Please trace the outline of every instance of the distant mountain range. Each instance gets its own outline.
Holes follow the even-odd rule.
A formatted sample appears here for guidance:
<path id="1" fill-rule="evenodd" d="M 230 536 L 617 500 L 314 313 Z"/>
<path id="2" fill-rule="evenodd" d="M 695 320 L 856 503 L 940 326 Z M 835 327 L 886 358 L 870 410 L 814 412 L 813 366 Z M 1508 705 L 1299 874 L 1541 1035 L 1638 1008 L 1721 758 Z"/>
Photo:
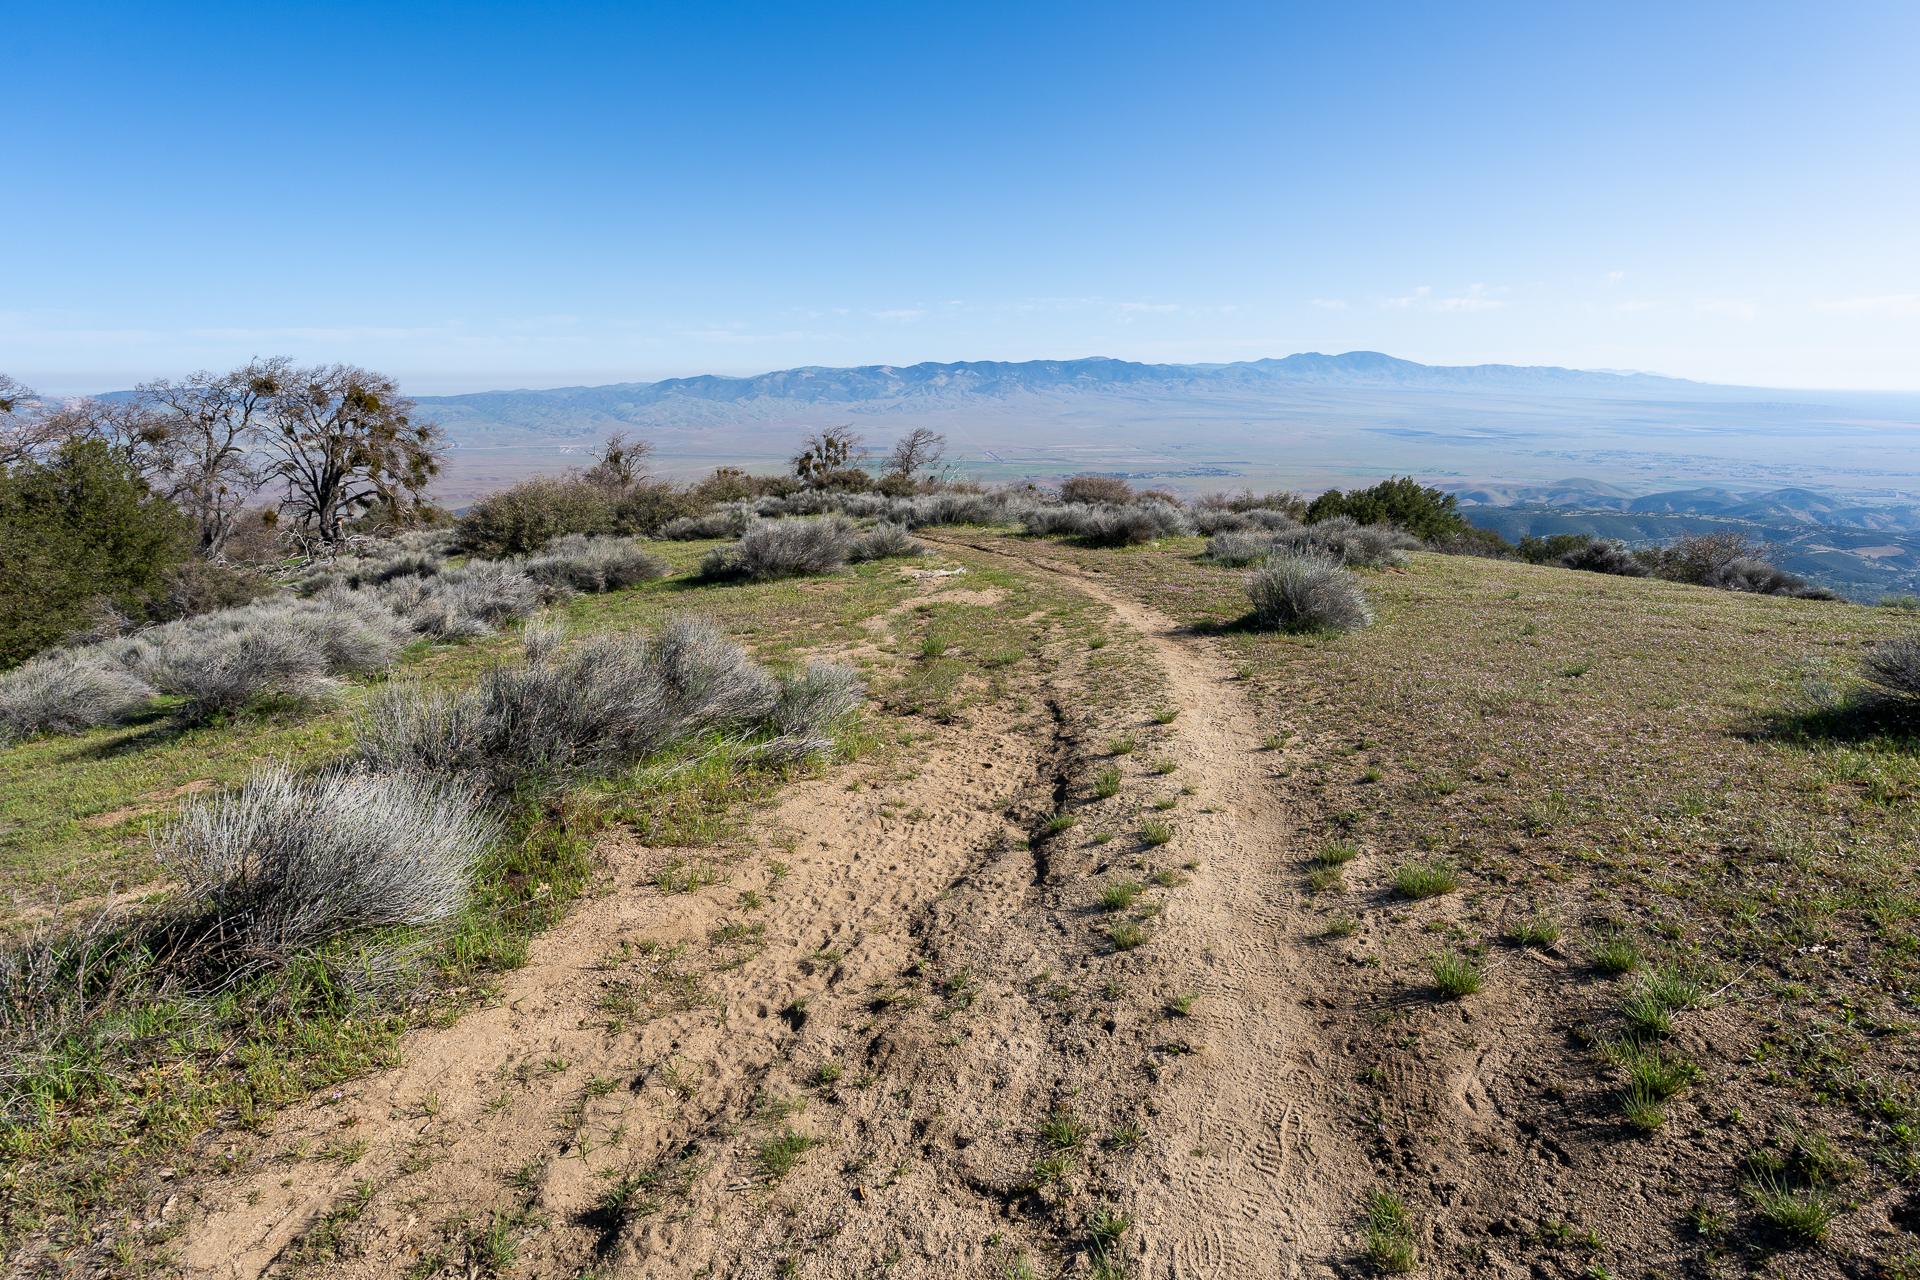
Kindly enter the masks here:
<path id="1" fill-rule="evenodd" d="M 1208 364 L 1152 364 L 1098 357 L 1070 360 L 931 362 L 906 366 L 802 367 L 743 377 L 704 375 L 658 381 L 422 398 L 421 403 L 458 438 L 529 433 L 544 436 L 570 432 L 584 434 L 621 426 L 694 426 L 727 421 L 785 419 L 825 408 L 851 413 L 960 408 L 971 402 L 1030 396 L 1152 396 L 1157 399 L 1222 395 L 1245 396 L 1323 387 L 1627 397 L 1714 394 L 1719 388 L 1655 375 L 1513 365 L 1431 366 L 1367 350 L 1334 355 L 1313 352 L 1244 362 Z"/>

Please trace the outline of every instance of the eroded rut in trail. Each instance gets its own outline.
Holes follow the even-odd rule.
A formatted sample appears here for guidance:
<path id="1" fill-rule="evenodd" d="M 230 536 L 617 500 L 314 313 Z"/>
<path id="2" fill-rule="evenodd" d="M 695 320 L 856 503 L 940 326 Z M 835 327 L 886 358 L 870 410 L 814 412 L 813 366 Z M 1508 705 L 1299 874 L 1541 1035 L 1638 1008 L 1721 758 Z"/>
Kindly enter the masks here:
<path id="1" fill-rule="evenodd" d="M 1019 557 L 1020 571 L 1053 574 L 1138 634 L 1160 674 L 1155 704 L 1179 708 L 1170 727 L 1153 728 L 1144 702 L 1118 714 L 1178 767 L 1177 840 L 1153 850 L 1133 839 L 1141 799 L 1155 783 L 1139 755 L 1117 800 L 1089 791 L 1108 726 L 1085 711 L 1086 654 L 1042 654 L 1030 683 L 933 735 L 903 763 L 845 766 L 786 789 L 753 852 L 733 860 L 724 883 L 663 895 L 654 877 L 674 852 L 612 841 L 604 851 L 611 883 L 535 945 L 531 964 L 505 979 L 498 1004 L 409 1038 L 405 1065 L 288 1114 L 238 1175 L 200 1193 L 177 1250 L 191 1274 L 249 1277 L 318 1266 L 342 1276 L 459 1275 L 807 1276 L 996 1274 L 1029 1259 L 1037 1275 L 1087 1267 L 1103 1248 L 1119 1250 L 1130 1274 L 1163 1278 L 1329 1274 L 1349 1241 L 1368 1163 L 1333 1119 L 1340 1046 L 1315 1016 L 1320 988 L 1286 815 L 1271 797 L 1261 731 L 1211 644 L 1064 562 Z M 1149 882 L 1146 946 L 1110 946 L 1100 889 L 1129 875 Z M 1131 1222 L 1113 1246 L 1088 1224 L 1110 1208 Z M 1189 1018 L 1167 1011 L 1190 994 Z"/>

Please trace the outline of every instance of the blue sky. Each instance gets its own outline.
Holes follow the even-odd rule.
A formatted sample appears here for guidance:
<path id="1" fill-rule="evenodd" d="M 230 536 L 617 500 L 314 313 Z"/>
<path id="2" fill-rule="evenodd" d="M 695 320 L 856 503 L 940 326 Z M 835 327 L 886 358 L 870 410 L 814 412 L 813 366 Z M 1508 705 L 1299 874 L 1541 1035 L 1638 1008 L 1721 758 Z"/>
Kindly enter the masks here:
<path id="1" fill-rule="evenodd" d="M 0 205 L 0 368 L 56 393 L 96 390 L 271 353 L 372 364 L 423 393 L 831 364 L 1095 355 L 1214 361 L 1366 347 L 1428 361 L 1560 363 L 1789 386 L 1920 388 L 1920 5 L 1909 3 L 1149 5 L 105 4 L 10 5 L 0 32 L 0 147 L 10 191 Z"/>

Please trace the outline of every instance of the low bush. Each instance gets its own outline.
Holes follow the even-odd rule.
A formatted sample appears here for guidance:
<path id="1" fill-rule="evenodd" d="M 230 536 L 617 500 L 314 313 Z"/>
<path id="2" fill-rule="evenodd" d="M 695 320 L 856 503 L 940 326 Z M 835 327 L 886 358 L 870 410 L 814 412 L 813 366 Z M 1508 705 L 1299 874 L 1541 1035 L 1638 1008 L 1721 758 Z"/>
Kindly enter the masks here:
<path id="1" fill-rule="evenodd" d="M 881 559 L 922 555 L 926 549 L 913 539 L 905 525 L 883 521 L 857 536 L 854 540 L 849 559 L 858 562 Z"/>
<path id="2" fill-rule="evenodd" d="M 1904 638 L 1884 642 L 1874 648 L 1863 661 L 1862 673 L 1876 693 L 1909 709 L 1920 711 L 1920 639 Z"/>
<path id="3" fill-rule="evenodd" d="M 1096 505 L 1103 504 L 1123 505 L 1132 502 L 1135 496 L 1127 481 L 1117 476 L 1082 474 L 1067 479 L 1060 484 L 1060 496 L 1063 503 Z"/>
<path id="4" fill-rule="evenodd" d="M 1075 503 L 1029 506 L 1021 515 L 1022 532 L 1029 536 L 1068 535 L 1090 544 L 1106 546 L 1135 545 L 1189 532 L 1191 528 L 1183 510 L 1158 500 L 1126 505 L 1091 505 Z"/>
<path id="5" fill-rule="evenodd" d="M 392 926 L 427 926 L 451 920 L 464 907 L 471 869 L 498 837 L 498 827 L 463 798 L 420 779 L 345 771 L 308 779 L 276 767 L 257 775 L 236 791 L 185 804 L 177 818 L 156 836 L 155 849 L 162 866 L 180 882 L 186 905 L 216 923 L 219 941 L 249 955 L 279 959 L 346 932 Z"/>
<path id="6" fill-rule="evenodd" d="M 58 652 L 38 657 L 0 676 L 0 745 L 45 733 L 75 733 L 124 719 L 146 705 L 154 694 L 151 686 L 130 671 L 108 663 L 96 652 Z"/>
<path id="7" fill-rule="evenodd" d="M 1273 536 L 1264 532 L 1230 531 L 1216 534 L 1208 540 L 1204 553 L 1209 562 L 1228 567 L 1244 567 L 1265 559 L 1275 551 Z"/>
<path id="8" fill-rule="evenodd" d="M 653 536 L 665 525 L 675 520 L 698 514 L 704 505 L 700 500 L 664 481 L 639 481 L 618 492 L 611 500 L 612 524 L 615 532 L 626 535 Z"/>
<path id="9" fill-rule="evenodd" d="M 685 541 L 719 538 L 737 538 L 744 534 L 751 523 L 755 513 L 752 505 L 732 504 L 703 513 L 671 520 L 661 527 L 657 536 L 664 540 Z"/>
<path id="10" fill-rule="evenodd" d="M 1336 560 L 1323 555 L 1278 552 L 1248 576 L 1246 588 L 1258 625 L 1290 632 L 1345 631 L 1369 625 L 1372 616 L 1365 597 L 1354 575 Z"/>
<path id="11" fill-rule="evenodd" d="M 1274 534 L 1273 543 L 1276 550 L 1319 554 L 1351 567 L 1376 568 L 1405 563 L 1404 551 L 1416 548 L 1419 542 L 1405 531 L 1385 525 L 1363 525 L 1344 515 Z"/>
<path id="12" fill-rule="evenodd" d="M 185 723 L 198 724 L 239 710 L 267 696 L 291 702 L 316 702 L 333 694 L 339 686 L 329 673 L 325 655 L 291 626 L 261 625 L 183 635 L 153 646 L 143 672 L 158 690 L 182 699 L 176 713 Z"/>
<path id="13" fill-rule="evenodd" d="M 1619 542 L 1592 538 L 1584 544 L 1559 556 L 1557 563 L 1564 568 L 1628 577 L 1645 577 L 1650 572 L 1644 563 Z"/>
<path id="14" fill-rule="evenodd" d="M 543 633 L 523 665 L 492 667 L 472 688 L 453 694 L 394 688 L 370 703 L 359 724 L 361 760 L 373 770 L 465 779 L 491 793 L 506 794 L 527 785 L 542 786 L 623 766 L 697 734 L 718 730 L 744 738 L 766 733 L 786 743 L 764 748 L 773 754 L 805 754 L 794 740 L 811 734 L 815 746 L 849 703 L 856 678 L 813 667 L 792 681 L 777 682 L 707 622 L 679 618 L 650 639 L 624 634 L 601 635 L 564 647 Z"/>
<path id="15" fill-rule="evenodd" d="M 736 544 L 703 562 L 702 572 L 711 577 L 741 576 L 759 581 L 831 573 L 845 566 L 855 550 L 855 527 L 843 517 L 837 515 L 815 518 L 788 518 L 759 522 L 749 527 Z"/>
<path id="16" fill-rule="evenodd" d="M 532 580 L 550 588 L 559 587 L 589 593 L 623 589 L 666 576 L 669 570 L 667 563 L 627 538 L 568 534 L 551 542 L 517 566 Z"/>
<path id="17" fill-rule="evenodd" d="M 479 555 L 495 556 L 530 552 L 565 534 L 607 534 L 614 528 L 614 504 L 607 488 L 580 478 L 536 477 L 490 495 L 473 504 L 460 518 L 457 527 L 460 546 Z"/>
<path id="18" fill-rule="evenodd" d="M 507 562 L 476 560 L 426 576 L 410 575 L 392 579 L 377 587 L 377 596 L 421 634 L 445 641 L 487 635 L 505 623 L 529 616 L 552 591 Z"/>

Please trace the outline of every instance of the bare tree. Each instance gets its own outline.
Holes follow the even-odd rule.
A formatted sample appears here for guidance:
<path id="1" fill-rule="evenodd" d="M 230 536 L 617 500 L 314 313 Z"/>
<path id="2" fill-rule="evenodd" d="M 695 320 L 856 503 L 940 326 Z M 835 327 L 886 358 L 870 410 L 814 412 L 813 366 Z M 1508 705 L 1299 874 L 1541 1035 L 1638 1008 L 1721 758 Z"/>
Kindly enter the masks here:
<path id="1" fill-rule="evenodd" d="M 257 359 L 227 374 L 195 373 L 180 381 L 161 380 L 141 385 L 137 392 L 153 427 L 162 434 L 158 447 L 161 473 L 170 497 L 197 523 L 199 552 L 210 559 L 220 557 L 244 503 L 260 487 L 262 472 L 257 450 L 263 423 L 286 388 L 292 368 L 289 358 Z"/>
<path id="2" fill-rule="evenodd" d="M 861 437 L 848 426 L 836 426 L 818 431 L 804 439 L 802 448 L 792 461 L 794 474 L 803 481 L 816 486 L 826 483 L 831 476 L 856 464 L 864 453 Z"/>
<path id="3" fill-rule="evenodd" d="M 653 445 L 647 441 L 630 441 L 624 432 L 614 432 L 607 437 L 594 463 L 583 475 L 588 481 L 616 491 L 624 491 L 630 488 L 646 474 L 646 461 L 653 452 Z"/>
<path id="4" fill-rule="evenodd" d="M 45 415 L 39 413 L 39 397 L 34 391 L 10 376 L 0 372 L 0 467 L 12 466 L 38 455 L 48 447 L 51 438 L 47 431 Z"/>
<path id="5" fill-rule="evenodd" d="M 428 482 L 438 471 L 443 437 L 435 424 L 414 421 L 414 405 L 386 375 L 346 365 L 286 370 L 283 389 L 273 398 L 261 437 L 270 461 L 265 474 L 286 484 L 285 509 L 323 543 L 332 547 L 344 540 L 348 520 L 381 503 L 400 514 L 416 507 Z"/>
<path id="6" fill-rule="evenodd" d="M 36 402 L 25 412 L 0 418 L 0 463 L 10 464 L 47 457 L 70 442 L 97 440 L 122 453 L 146 482 L 153 484 L 163 469 L 163 433 L 136 400 L 77 398 L 50 409 Z"/>
<path id="7" fill-rule="evenodd" d="M 889 471 L 910 482 L 923 473 L 937 469 L 944 462 L 946 443 L 944 435 L 925 427 L 915 427 L 897 440 L 889 456 Z"/>

